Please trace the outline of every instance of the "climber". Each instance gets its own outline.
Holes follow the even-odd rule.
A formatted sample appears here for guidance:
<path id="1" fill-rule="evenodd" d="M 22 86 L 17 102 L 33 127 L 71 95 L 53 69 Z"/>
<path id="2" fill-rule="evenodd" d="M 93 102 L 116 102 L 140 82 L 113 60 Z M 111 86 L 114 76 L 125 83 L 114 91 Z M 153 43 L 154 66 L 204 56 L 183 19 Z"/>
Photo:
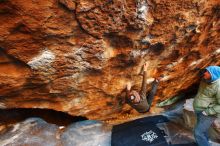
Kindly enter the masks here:
<path id="1" fill-rule="evenodd" d="M 127 83 L 126 92 L 126 97 L 125 99 L 127 103 L 137 111 L 141 113 L 148 112 L 151 106 L 151 104 L 152 102 L 157 89 L 158 85 L 159 82 L 162 77 L 155 78 L 155 79 L 152 84 L 152 88 L 148 95 L 147 96 L 146 91 L 147 81 L 146 83 L 147 77 L 147 69 L 149 65 L 147 62 L 146 62 L 143 67 L 143 77 L 142 86 L 140 92 L 134 91 L 136 90 L 131 90 L 131 83 L 129 82 Z"/>
<path id="2" fill-rule="evenodd" d="M 194 129 L 194 136 L 196 141 L 199 146 L 210 146 L 209 142 L 208 141 L 208 130 L 209 128 L 217 117 L 220 118 L 220 67 L 218 66 L 208 66 L 207 68 L 203 69 L 200 70 L 199 74 L 201 78 L 201 80 L 198 92 L 196 96 L 195 97 L 193 104 L 194 110 L 197 118 L 197 122 Z"/>

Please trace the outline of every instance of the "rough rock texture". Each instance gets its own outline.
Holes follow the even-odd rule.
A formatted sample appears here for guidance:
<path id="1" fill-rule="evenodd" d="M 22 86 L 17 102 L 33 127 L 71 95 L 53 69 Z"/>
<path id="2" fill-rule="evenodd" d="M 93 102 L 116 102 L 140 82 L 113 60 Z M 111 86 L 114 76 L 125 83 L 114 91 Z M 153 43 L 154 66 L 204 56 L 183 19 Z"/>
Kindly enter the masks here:
<path id="1" fill-rule="evenodd" d="M 122 96 L 120 96 L 125 87 L 127 81 L 134 81 L 134 88 L 140 88 L 141 80 L 141 67 L 145 61 L 149 61 L 150 65 L 148 73 L 150 82 L 152 78 L 164 73 L 165 76 L 159 87 L 156 102 L 172 97 L 194 85 L 197 81 L 196 74 L 196 68 L 204 67 L 208 65 L 220 65 L 220 37 L 219 32 L 220 24 L 219 20 L 220 14 L 220 4 L 219 0 L 211 0 L 207 1 L 203 0 L 177 0 L 173 1 L 161 0 L 107 0 L 103 1 L 95 0 L 3 0 L 0 1 L 0 81 L 0 108 L 47 108 L 67 112 L 72 115 L 79 116 L 84 116 L 90 119 L 97 119 L 109 121 L 125 120 L 140 115 L 126 105 L 122 104 Z M 158 112 L 156 108 L 152 108 L 151 112 Z"/>
<path id="2" fill-rule="evenodd" d="M 88 146 L 86 145 L 93 146 L 111 146 L 111 132 L 112 126 L 104 124 L 102 122 L 91 120 L 87 120 L 85 121 L 74 123 L 68 126 L 64 131 L 61 136 L 61 142 L 63 146 Z"/>
<path id="3" fill-rule="evenodd" d="M 111 132 L 112 126 L 101 123 L 103 122 L 89 120 L 78 122 L 72 124 L 67 127 L 61 126 L 60 127 L 54 124 L 50 124 L 39 118 L 30 118 L 12 125 L 4 131 L 0 130 L 0 145 L 3 146 L 89 146 L 111 146 Z"/>
<path id="4" fill-rule="evenodd" d="M 16 124 L 3 133 L 0 134 L 0 145 L 3 146 L 29 146 L 59 146 L 61 145 L 60 136 L 60 131 L 59 127 L 53 124 L 49 124 L 44 121 L 44 120 L 37 118 L 31 118 Z"/>

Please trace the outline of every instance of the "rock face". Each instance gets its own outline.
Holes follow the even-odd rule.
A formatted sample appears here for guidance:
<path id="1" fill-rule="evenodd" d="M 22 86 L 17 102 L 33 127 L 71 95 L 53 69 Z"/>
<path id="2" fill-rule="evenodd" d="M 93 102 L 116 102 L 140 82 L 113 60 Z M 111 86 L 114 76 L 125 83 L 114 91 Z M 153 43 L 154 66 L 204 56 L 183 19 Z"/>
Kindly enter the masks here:
<path id="1" fill-rule="evenodd" d="M 47 108 L 65 112 L 77 116 L 84 116 L 90 119 L 108 120 L 117 121 L 119 119 L 126 120 L 130 118 L 124 116 L 132 112 L 132 116 L 139 116 L 130 107 L 121 103 L 122 98 L 121 94 L 125 88 L 126 82 L 130 81 L 134 81 L 134 88 L 139 89 L 141 84 L 141 67 L 145 61 L 149 61 L 150 65 L 148 73 L 150 82 L 152 78 L 161 74 L 166 75 L 160 85 L 155 102 L 169 98 L 176 95 L 180 92 L 184 91 L 197 82 L 196 68 L 200 68 L 210 65 L 220 65 L 219 16 L 220 2 L 216 0 L 203 1 L 199 0 L 188 0 L 184 1 L 180 0 L 173 1 L 157 0 L 132 0 L 128 1 L 114 0 L 99 1 L 95 0 L 40 0 L 36 1 L 30 0 L 1 0 L 0 3 L 0 83 L 0 108 Z"/>
<path id="2" fill-rule="evenodd" d="M 57 139 L 59 139 L 59 127 L 55 125 L 46 123 L 44 120 L 37 118 L 31 118 L 19 123 L 18 123 L 13 126 L 8 130 L 4 133 L 0 135 L 0 144 L 3 146 L 13 146 L 26 145 L 41 146 L 39 145 L 48 146 L 57 146 L 61 145 L 61 142 Z"/>
<path id="3" fill-rule="evenodd" d="M 0 146 L 19 146 L 23 145 L 28 146 L 71 146 L 99 146 L 97 145 L 104 146 L 111 146 L 111 126 L 98 121 L 90 120 L 79 122 L 74 123 L 67 127 L 63 130 L 64 127 L 58 127 L 57 125 L 48 123 L 43 120 L 39 118 L 30 118 L 18 123 L 17 123 L 6 130 L 2 133 L 0 128 Z"/>
<path id="4" fill-rule="evenodd" d="M 87 120 L 85 121 L 79 122 L 72 124 L 66 128 L 64 132 L 62 133 L 61 138 L 62 145 L 67 146 L 74 146 L 72 145 L 79 146 L 84 146 L 88 145 L 93 146 L 111 146 L 111 132 L 112 126 L 103 124 L 102 122 L 91 120 Z"/>

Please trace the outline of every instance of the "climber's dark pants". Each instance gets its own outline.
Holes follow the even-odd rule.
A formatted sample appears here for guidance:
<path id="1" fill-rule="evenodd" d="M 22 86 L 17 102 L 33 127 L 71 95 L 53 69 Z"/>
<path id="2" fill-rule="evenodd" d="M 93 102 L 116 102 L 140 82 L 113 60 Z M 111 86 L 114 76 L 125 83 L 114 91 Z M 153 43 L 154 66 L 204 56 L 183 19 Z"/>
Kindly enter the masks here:
<path id="1" fill-rule="evenodd" d="M 148 95 L 146 96 L 147 102 L 148 100 L 149 108 L 151 106 L 152 102 L 158 87 L 158 82 L 155 82 L 155 80 L 152 84 L 152 88 Z"/>

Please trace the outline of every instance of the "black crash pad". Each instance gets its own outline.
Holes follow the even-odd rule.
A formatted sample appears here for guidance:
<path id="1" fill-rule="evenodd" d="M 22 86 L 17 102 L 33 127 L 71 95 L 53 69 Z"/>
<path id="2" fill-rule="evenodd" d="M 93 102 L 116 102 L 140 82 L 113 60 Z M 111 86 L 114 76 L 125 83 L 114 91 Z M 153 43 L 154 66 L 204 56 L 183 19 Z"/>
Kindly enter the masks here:
<path id="1" fill-rule="evenodd" d="M 147 117 L 128 122 L 121 124 L 113 126 L 112 133 L 111 145 L 114 146 L 198 146 L 194 143 L 182 144 L 168 144 L 164 136 L 166 135 L 163 130 L 160 130 L 157 126 L 157 124 L 162 123 L 169 122 L 169 120 L 167 117 L 160 115 L 157 116 Z"/>
<path id="2" fill-rule="evenodd" d="M 197 144 L 195 143 L 189 143 L 187 144 L 174 144 L 169 146 L 197 146 Z"/>
<path id="3" fill-rule="evenodd" d="M 125 123 L 119 125 L 113 126 L 112 135 L 111 145 L 114 146 L 169 146 L 164 137 L 165 135 L 164 131 L 160 130 L 156 125 L 156 124 L 170 121 L 165 117 L 160 115 L 158 116 L 148 117 L 140 119 Z"/>

